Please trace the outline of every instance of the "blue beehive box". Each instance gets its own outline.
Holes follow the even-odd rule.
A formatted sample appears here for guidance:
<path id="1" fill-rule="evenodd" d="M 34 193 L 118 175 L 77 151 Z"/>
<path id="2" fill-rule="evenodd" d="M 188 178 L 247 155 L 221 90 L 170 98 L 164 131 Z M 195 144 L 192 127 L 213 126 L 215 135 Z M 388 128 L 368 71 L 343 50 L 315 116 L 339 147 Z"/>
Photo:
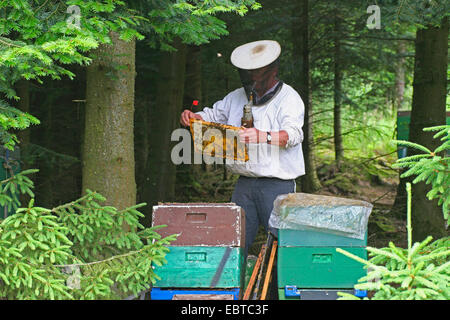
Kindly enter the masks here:
<path id="1" fill-rule="evenodd" d="M 185 289 L 187 288 L 179 289 L 153 288 L 151 291 L 151 300 L 175 300 L 179 299 L 200 300 L 210 299 L 221 300 L 238 300 L 240 296 L 240 288 L 222 289 L 223 290 L 215 289 Z"/>

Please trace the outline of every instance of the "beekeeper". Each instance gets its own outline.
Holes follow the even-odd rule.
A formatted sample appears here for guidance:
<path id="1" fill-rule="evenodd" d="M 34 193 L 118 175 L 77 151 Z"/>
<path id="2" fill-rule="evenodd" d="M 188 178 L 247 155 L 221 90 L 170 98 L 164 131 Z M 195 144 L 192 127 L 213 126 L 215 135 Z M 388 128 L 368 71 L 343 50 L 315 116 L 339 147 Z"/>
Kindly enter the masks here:
<path id="1" fill-rule="evenodd" d="M 270 40 L 262 40 L 244 44 L 234 49 L 231 55 L 231 62 L 238 69 L 243 87 L 232 91 L 221 100 L 197 113 L 187 110 L 183 111 L 180 119 L 181 125 L 188 126 L 191 118 L 197 119 L 240 127 L 243 114 L 243 106 L 250 102 L 248 97 L 252 96 L 253 104 L 251 108 L 254 128 L 243 128 L 239 131 L 240 141 L 248 144 L 250 151 L 250 158 L 248 162 L 235 163 L 226 162 L 230 171 L 240 176 L 236 184 L 231 201 L 242 207 L 246 215 L 246 255 L 253 242 L 257 233 L 259 225 L 263 225 L 265 229 L 269 229 L 268 222 L 273 206 L 273 202 L 278 195 L 295 192 L 295 179 L 305 173 L 302 149 L 303 134 L 302 129 L 304 118 L 304 104 L 299 94 L 289 85 L 278 79 L 278 64 L 281 48 L 278 42 Z"/>

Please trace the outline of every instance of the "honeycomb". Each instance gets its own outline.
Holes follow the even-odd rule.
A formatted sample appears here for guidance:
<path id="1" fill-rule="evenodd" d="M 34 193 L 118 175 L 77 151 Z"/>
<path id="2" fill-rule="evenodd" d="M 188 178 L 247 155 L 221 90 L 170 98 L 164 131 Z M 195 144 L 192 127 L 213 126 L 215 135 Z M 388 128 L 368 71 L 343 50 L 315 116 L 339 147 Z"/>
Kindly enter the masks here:
<path id="1" fill-rule="evenodd" d="M 194 144 L 195 151 L 213 157 L 232 159 L 238 161 L 247 162 L 249 159 L 247 146 L 239 140 L 239 130 L 242 128 L 227 125 L 199 120 L 191 118 L 190 121 L 190 129 Z"/>

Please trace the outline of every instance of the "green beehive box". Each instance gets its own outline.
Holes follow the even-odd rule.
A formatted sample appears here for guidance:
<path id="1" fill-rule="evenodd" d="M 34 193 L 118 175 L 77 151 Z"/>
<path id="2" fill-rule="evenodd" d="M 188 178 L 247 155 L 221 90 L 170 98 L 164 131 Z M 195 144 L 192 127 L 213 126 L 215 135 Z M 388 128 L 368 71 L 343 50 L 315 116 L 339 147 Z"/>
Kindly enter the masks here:
<path id="1" fill-rule="evenodd" d="M 411 112 L 409 111 L 398 111 L 397 114 L 397 140 L 404 140 L 408 141 L 409 139 L 409 127 L 411 119 Z M 398 158 L 402 158 L 406 156 L 407 154 L 406 147 L 402 146 L 398 146 Z M 446 124 L 450 126 L 450 112 L 446 112 Z"/>
<path id="2" fill-rule="evenodd" d="M 298 289 L 298 294 L 293 296 L 287 296 L 285 288 L 280 288 L 282 289 L 278 289 L 278 299 L 281 300 L 337 300 L 339 297 L 338 292 L 348 293 L 354 295 L 356 290 L 352 289 Z"/>
<path id="3" fill-rule="evenodd" d="M 303 247 L 365 247 L 367 244 L 367 231 L 364 239 L 352 238 L 318 231 L 311 229 L 300 230 L 286 229 L 278 229 L 278 245 L 282 247 L 302 246 Z"/>
<path id="4" fill-rule="evenodd" d="M 239 247 L 193 246 L 169 246 L 170 251 L 166 256 L 167 263 L 162 266 L 156 266 L 154 271 L 161 279 L 154 284 L 154 287 L 169 288 L 239 288 L 243 282 L 245 268 L 243 250 Z"/>
<path id="5" fill-rule="evenodd" d="M 300 288 L 353 288 L 358 279 L 366 275 L 366 271 L 361 263 L 355 261 L 342 254 L 337 252 L 335 247 L 279 247 L 277 267 L 278 279 L 278 288 L 283 288 L 287 285 L 294 285 Z M 345 250 L 359 257 L 366 259 L 367 253 L 365 247 L 341 247 Z"/>
<path id="6" fill-rule="evenodd" d="M 410 111 L 398 111 L 397 116 L 397 139 L 400 140 L 408 140 L 409 138 L 409 126 L 411 118 Z M 447 112 L 446 117 L 446 124 L 450 126 L 450 112 Z"/>
<path id="7" fill-rule="evenodd" d="M 400 140 L 408 140 L 409 134 L 410 113 L 410 111 L 399 111 L 397 114 L 397 139 Z"/>

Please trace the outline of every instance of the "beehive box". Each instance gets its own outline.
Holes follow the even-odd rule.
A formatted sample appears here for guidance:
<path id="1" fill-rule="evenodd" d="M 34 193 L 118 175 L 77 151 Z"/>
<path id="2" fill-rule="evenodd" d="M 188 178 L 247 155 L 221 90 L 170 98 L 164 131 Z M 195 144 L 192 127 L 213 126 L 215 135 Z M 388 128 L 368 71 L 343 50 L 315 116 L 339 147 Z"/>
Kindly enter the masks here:
<path id="1" fill-rule="evenodd" d="M 279 247 L 278 254 L 277 270 L 278 274 L 278 288 L 283 288 L 287 285 L 294 285 L 300 288 L 353 288 L 358 279 L 366 275 L 366 271 L 360 263 L 353 260 L 336 251 L 336 247 Z M 366 248 L 362 247 L 343 247 L 343 249 L 361 258 L 367 258 Z"/>
<path id="2" fill-rule="evenodd" d="M 397 114 L 397 140 L 404 140 L 408 141 L 409 139 L 409 127 L 411 119 L 411 112 L 409 111 L 398 111 Z M 403 146 L 398 146 L 398 158 L 401 158 L 406 157 L 407 153 L 407 148 Z M 450 112 L 446 111 L 446 124 L 450 126 Z"/>
<path id="3" fill-rule="evenodd" d="M 167 227 L 159 229 L 158 232 L 163 237 L 173 234 L 179 234 L 177 240 L 171 243 L 171 246 L 218 246 L 245 247 L 245 214 L 242 208 L 233 203 L 165 203 L 153 207 L 152 225 L 167 225 Z"/>
<path id="4" fill-rule="evenodd" d="M 311 228 L 302 230 L 284 229 L 278 230 L 279 239 L 277 240 L 280 247 L 354 247 L 363 247 L 367 246 L 367 231 L 364 238 L 365 239 L 352 238 L 334 234 L 316 231 Z"/>
<path id="5" fill-rule="evenodd" d="M 364 239 L 357 239 L 309 229 L 301 230 L 279 229 L 279 245 L 277 269 L 278 275 L 278 288 L 282 289 L 286 286 L 296 286 L 299 288 L 352 288 L 356 284 L 358 279 L 366 275 L 366 271 L 361 264 L 347 257 L 340 253 L 336 252 L 336 248 L 339 247 L 366 260 L 367 253 L 365 248 L 367 244 L 367 231 Z"/>
<path id="6" fill-rule="evenodd" d="M 338 296 L 338 292 L 342 292 L 350 294 L 355 294 L 355 290 L 343 289 L 302 289 L 292 288 L 294 292 L 289 294 L 289 290 L 283 289 L 278 289 L 278 296 L 279 300 L 337 300 Z"/>
<path id="7" fill-rule="evenodd" d="M 167 264 L 155 267 L 154 271 L 161 279 L 154 284 L 155 287 L 164 288 L 241 288 L 244 280 L 244 261 L 243 248 L 237 247 L 185 246 L 169 246 L 170 251 L 166 256 Z"/>
<path id="8" fill-rule="evenodd" d="M 151 291 L 151 300 L 238 300 L 240 297 L 240 292 L 241 292 L 239 288 L 225 289 L 220 290 L 214 289 L 215 290 L 207 289 L 173 289 L 153 288 Z"/>

